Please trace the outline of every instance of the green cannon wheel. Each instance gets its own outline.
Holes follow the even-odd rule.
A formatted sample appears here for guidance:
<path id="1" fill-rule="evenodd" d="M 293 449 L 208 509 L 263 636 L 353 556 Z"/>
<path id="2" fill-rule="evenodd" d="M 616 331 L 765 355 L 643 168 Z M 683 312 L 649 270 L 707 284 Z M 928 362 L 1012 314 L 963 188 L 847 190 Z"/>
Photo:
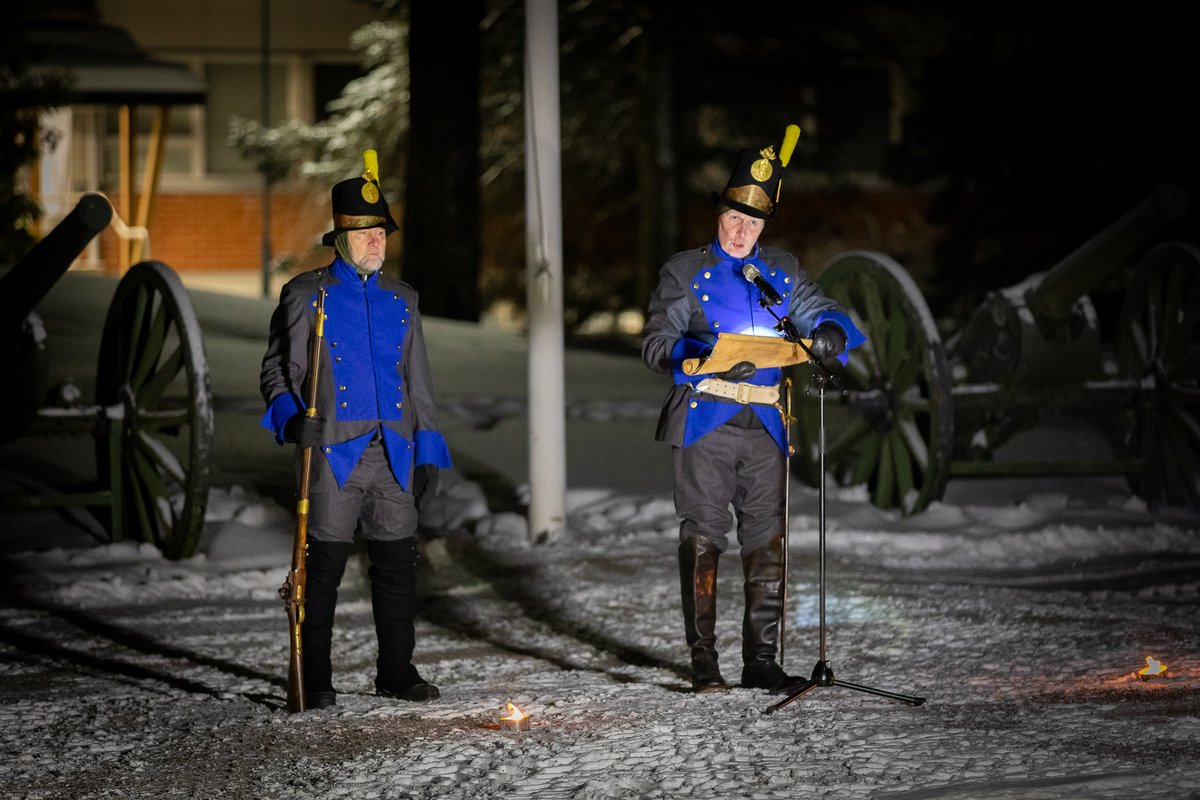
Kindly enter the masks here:
<path id="1" fill-rule="evenodd" d="M 825 471 L 841 486 L 867 485 L 872 503 L 881 508 L 897 508 L 907 515 L 923 510 L 933 500 L 941 498 L 948 479 L 953 440 L 952 378 L 941 340 L 923 297 L 906 271 L 886 255 L 869 251 L 852 251 L 838 255 L 825 266 L 817 282 L 848 313 L 869 341 L 850 352 L 847 365 L 832 364 L 832 372 L 842 386 L 825 386 Z M 805 482 L 815 486 L 819 477 L 819 407 L 813 389 L 792 406 L 795 418 L 793 468 Z M 813 366 L 804 364 L 796 369 L 798 383 L 811 381 Z"/>
<path id="2" fill-rule="evenodd" d="M 1123 370 L 1139 387 L 1130 406 L 1117 415 L 1118 444 L 1124 455 L 1139 459 L 1143 469 L 1131 479 L 1133 490 L 1150 504 L 1200 507 L 1200 248 L 1178 242 L 1166 242 L 1151 249 L 1139 262 L 1127 285 L 1117 333 L 1117 355 Z"/>
<path id="3" fill-rule="evenodd" d="M 111 435 L 98 437 L 96 445 L 100 477 L 113 488 L 112 540 L 132 539 L 155 544 L 168 559 L 182 559 L 194 554 L 202 532 L 210 480 L 213 427 L 213 409 L 207 361 L 198 323 L 189 296 L 175 272 L 161 262 L 143 261 L 132 267 L 118 284 L 103 329 L 98 362 L 96 396 L 98 404 L 110 409 Z"/>

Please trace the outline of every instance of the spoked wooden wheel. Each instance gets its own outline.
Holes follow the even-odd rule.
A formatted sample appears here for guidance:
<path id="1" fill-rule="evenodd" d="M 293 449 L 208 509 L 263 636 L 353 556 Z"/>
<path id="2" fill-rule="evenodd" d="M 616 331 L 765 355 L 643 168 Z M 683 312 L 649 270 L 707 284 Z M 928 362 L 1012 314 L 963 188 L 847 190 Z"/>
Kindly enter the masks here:
<path id="1" fill-rule="evenodd" d="M 1132 479 L 1135 492 L 1152 505 L 1168 504 L 1200 508 L 1200 248 L 1177 242 L 1168 242 L 1154 247 L 1140 260 L 1127 286 L 1117 334 L 1117 353 L 1124 371 L 1139 385 L 1132 406 L 1118 416 L 1119 445 L 1126 455 L 1140 459 L 1143 469 Z"/>
<path id="2" fill-rule="evenodd" d="M 939 334 L 924 299 L 904 269 L 886 255 L 867 251 L 853 251 L 836 256 L 822 271 L 818 284 L 851 316 L 868 341 L 850 352 L 847 366 L 830 365 L 842 387 L 825 386 L 826 470 L 841 486 L 867 485 L 872 502 L 880 508 L 898 508 L 907 515 L 922 510 L 933 500 L 941 498 L 948 478 L 953 442 L 953 416 L 950 371 Z M 811 486 L 819 479 L 818 457 L 819 408 L 814 390 L 793 405 L 797 417 L 794 465 Z M 813 367 L 809 364 L 799 369 L 800 387 L 805 386 Z"/>
<path id="3" fill-rule="evenodd" d="M 202 531 L 209 487 L 213 424 L 211 389 L 203 343 L 191 301 L 176 273 L 160 262 L 146 261 L 133 266 L 119 283 L 107 315 L 100 346 L 96 396 L 100 406 L 120 409 L 110 423 L 119 429 L 119 436 L 97 440 L 97 457 L 102 479 L 113 488 L 113 540 L 129 538 L 155 544 L 167 558 L 176 559 L 193 556 Z"/>

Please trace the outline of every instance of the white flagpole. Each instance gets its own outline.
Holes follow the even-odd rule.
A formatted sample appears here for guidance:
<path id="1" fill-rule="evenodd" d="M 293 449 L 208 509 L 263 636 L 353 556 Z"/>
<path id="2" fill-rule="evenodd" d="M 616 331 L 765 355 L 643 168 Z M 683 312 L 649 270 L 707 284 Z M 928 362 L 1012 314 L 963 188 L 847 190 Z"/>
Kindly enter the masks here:
<path id="1" fill-rule="evenodd" d="M 527 282 L 527 298 L 529 351 L 528 384 L 530 497 L 529 528 L 533 542 L 553 541 L 562 534 L 565 524 L 566 469 L 565 464 L 565 391 L 562 260 L 561 165 L 557 0 L 526 0 L 526 37 L 524 83 L 525 111 Z"/>

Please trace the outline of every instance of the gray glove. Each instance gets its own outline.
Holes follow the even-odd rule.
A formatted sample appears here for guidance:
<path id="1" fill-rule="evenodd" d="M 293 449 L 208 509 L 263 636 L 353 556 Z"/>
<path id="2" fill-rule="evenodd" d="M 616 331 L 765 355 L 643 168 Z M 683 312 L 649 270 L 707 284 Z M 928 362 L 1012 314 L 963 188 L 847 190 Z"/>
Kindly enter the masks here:
<path id="1" fill-rule="evenodd" d="M 320 446 L 322 439 L 324 420 L 319 416 L 309 417 L 302 412 L 294 415 L 286 422 L 283 431 L 284 442 L 292 442 L 303 448 Z"/>
<path id="2" fill-rule="evenodd" d="M 436 495 L 439 479 L 439 468 L 432 464 L 423 464 L 416 467 L 414 471 L 412 489 L 416 506 L 419 510 L 427 501 Z"/>
<path id="3" fill-rule="evenodd" d="M 835 358 L 846 350 L 847 339 L 846 335 L 839 326 L 831 322 L 824 322 L 812 331 L 810 349 L 817 359 L 824 361 Z"/>

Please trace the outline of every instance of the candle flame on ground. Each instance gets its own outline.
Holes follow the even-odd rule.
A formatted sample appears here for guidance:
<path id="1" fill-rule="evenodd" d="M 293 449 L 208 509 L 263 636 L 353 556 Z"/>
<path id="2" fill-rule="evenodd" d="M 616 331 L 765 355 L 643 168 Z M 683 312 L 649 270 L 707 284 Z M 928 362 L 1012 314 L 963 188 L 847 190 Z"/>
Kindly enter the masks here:
<path id="1" fill-rule="evenodd" d="M 1162 663 L 1151 656 L 1146 656 L 1146 666 L 1139 670 L 1139 675 L 1148 676 L 1159 675 L 1166 672 L 1167 668 L 1166 664 Z"/>
<path id="2" fill-rule="evenodd" d="M 510 702 L 506 702 L 506 707 L 508 714 L 500 716 L 500 719 L 516 722 L 528 716 L 521 709 Z"/>

